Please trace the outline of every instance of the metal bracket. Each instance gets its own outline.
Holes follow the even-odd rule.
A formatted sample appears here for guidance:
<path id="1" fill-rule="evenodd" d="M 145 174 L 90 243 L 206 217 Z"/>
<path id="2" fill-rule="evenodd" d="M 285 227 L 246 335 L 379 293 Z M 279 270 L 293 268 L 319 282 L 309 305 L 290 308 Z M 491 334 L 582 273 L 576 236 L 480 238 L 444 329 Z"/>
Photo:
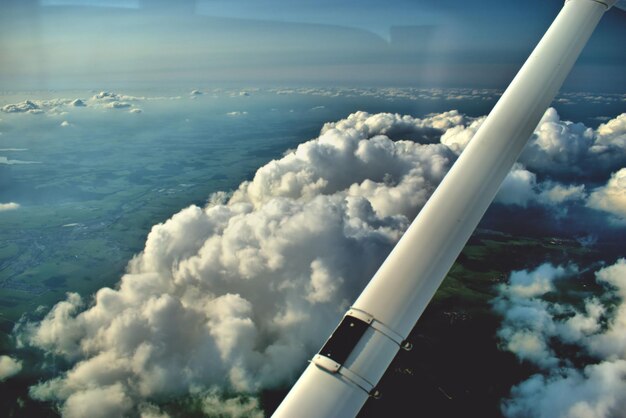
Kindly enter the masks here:
<path id="1" fill-rule="evenodd" d="M 318 354 L 310 361 L 321 369 L 334 375 L 337 375 L 341 378 L 346 380 L 368 394 L 368 396 L 376 398 L 380 397 L 380 392 L 376 390 L 373 384 L 367 380 L 331 359 L 322 355 Z"/>
<path id="2" fill-rule="evenodd" d="M 393 341 L 402 349 L 409 351 L 412 349 L 413 345 L 401 335 L 368 313 L 356 308 L 351 308 L 346 315 L 358 318 L 367 323 L 374 329 Z"/>
<path id="3" fill-rule="evenodd" d="M 319 355 L 329 358 L 340 365 L 344 364 L 347 359 L 362 337 L 371 324 L 358 317 L 347 314 L 342 320 L 330 337 L 319 351 Z"/>
<path id="4" fill-rule="evenodd" d="M 400 348 L 408 351 L 412 349 L 412 344 L 406 340 L 399 334 L 366 312 L 352 307 L 346 314 L 340 323 L 321 349 L 318 354 L 314 356 L 311 362 L 321 369 L 349 382 L 364 391 L 371 397 L 377 399 L 381 397 L 380 391 L 370 382 L 351 370 L 343 366 L 346 361 L 369 327 L 382 334 L 397 344 Z"/>
<path id="5" fill-rule="evenodd" d="M 341 367 L 341 365 L 328 357 L 318 354 L 312 359 L 312 363 L 313 363 L 320 368 L 332 374 L 337 373 Z"/>

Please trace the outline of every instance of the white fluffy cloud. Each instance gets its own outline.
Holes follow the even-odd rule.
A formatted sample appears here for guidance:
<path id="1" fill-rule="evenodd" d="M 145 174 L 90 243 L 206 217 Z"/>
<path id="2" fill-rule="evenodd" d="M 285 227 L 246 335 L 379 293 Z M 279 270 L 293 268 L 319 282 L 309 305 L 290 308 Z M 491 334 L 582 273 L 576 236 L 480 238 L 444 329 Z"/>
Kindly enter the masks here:
<path id="1" fill-rule="evenodd" d="M 21 344 L 34 346 L 70 361 L 73 365 L 66 373 L 30 388 L 32 397 L 58 402 L 65 417 L 79 416 L 91 402 L 105 417 L 148 411 L 155 416 L 161 413 L 145 406 L 166 395 L 210 393 L 205 404 L 231 405 L 254 415 L 257 406 L 251 398 L 225 401 L 221 391 L 251 393 L 291 382 L 371 276 L 453 163 L 466 141 L 446 134 L 460 125 L 473 130 L 480 122 L 453 111 L 421 118 L 388 114 L 355 113 L 343 120 L 324 125 L 319 136 L 260 168 L 251 181 L 244 182 L 232 194 L 216 193 L 205 208 L 190 206 L 150 231 L 143 251 L 129 263 L 128 270 L 115 289 L 102 288 L 90 302 L 72 293 L 38 322 L 22 322 L 16 333 Z M 501 190 L 499 201 L 523 206 L 524 198 L 562 203 L 585 190 L 555 182 L 537 182 L 532 172 L 519 165 Z M 547 354 L 559 362 L 537 328 L 528 328 L 527 332 L 501 336 L 511 339 L 510 346 L 531 361 Z M 553 282 L 536 273 L 530 281 L 518 280 L 509 287 L 509 294 L 521 300 L 548 290 Z M 543 306 L 530 305 L 518 315 L 536 314 L 548 328 L 551 324 Z M 102 93 L 91 99 L 107 104 L 121 100 L 115 95 Z M 573 268 L 547 268 L 547 277 L 571 274 Z"/>
<path id="2" fill-rule="evenodd" d="M 105 105 L 106 108 L 115 109 L 123 109 L 130 108 L 131 106 L 131 104 L 127 102 L 113 101 L 109 102 Z"/>
<path id="3" fill-rule="evenodd" d="M 26 100 L 22 102 L 13 104 L 8 104 L 0 107 L 0 111 L 7 113 L 49 114 L 56 115 L 64 115 L 68 110 L 84 107 L 94 107 L 116 109 L 127 109 L 132 107 L 131 102 L 135 102 L 144 100 L 167 99 L 174 99 L 178 97 L 154 97 L 150 98 L 133 96 L 106 91 L 101 91 L 87 100 L 78 98 L 74 99 L 60 98 L 45 100 L 47 99 L 40 99 Z"/>
<path id="4" fill-rule="evenodd" d="M 15 210 L 19 208 L 21 206 L 17 203 L 13 202 L 9 202 L 7 203 L 0 203 L 0 212 L 4 211 Z"/>
<path id="5" fill-rule="evenodd" d="M 12 104 L 8 104 L 0 108 L 0 110 L 6 113 L 17 113 L 40 114 L 47 112 L 56 113 L 61 113 L 61 108 L 67 105 L 78 106 L 82 106 L 86 105 L 79 99 L 73 101 L 70 99 L 51 99 L 49 100 L 26 100 L 20 103 Z"/>
<path id="6" fill-rule="evenodd" d="M 622 114 L 593 130 L 580 123 L 576 123 L 561 120 L 555 108 L 548 108 L 519 159 L 521 165 L 532 172 L 557 179 L 588 179 L 603 173 L 607 170 L 623 167 L 626 162 L 626 113 Z M 468 124 L 461 123 L 449 130 L 442 136 L 441 141 L 458 153 L 465 148 L 485 119 L 479 117 Z"/>
<path id="7" fill-rule="evenodd" d="M 583 204 L 587 198 L 586 188 L 584 184 L 564 184 L 548 180 L 541 182 L 537 182 L 537 175 L 523 167 L 521 164 L 516 164 L 504 180 L 495 199 L 496 202 L 508 205 L 514 205 L 522 207 L 526 207 L 530 205 L 541 205 L 551 208 L 555 214 L 563 216 L 567 214 L 567 208 L 569 204 Z"/>
<path id="8" fill-rule="evenodd" d="M 610 321 L 606 330 L 593 336 L 588 342 L 589 349 L 595 354 L 605 358 L 626 360 L 626 259 L 622 258 L 616 263 L 597 272 L 596 279 L 600 282 L 608 285 L 613 288 L 620 300 L 620 303 L 615 311 L 613 318 Z"/>
<path id="9" fill-rule="evenodd" d="M 504 180 L 495 199 L 498 202 L 508 205 L 516 205 L 526 207 L 529 202 L 537 200 L 538 196 L 536 174 L 526 170 L 523 166 L 516 164 Z"/>
<path id="10" fill-rule="evenodd" d="M 574 266 L 564 267 L 545 264 L 532 271 L 516 271 L 510 274 L 509 284 L 500 285 L 499 290 L 500 296 L 494 300 L 494 309 L 504 317 L 498 336 L 502 341 L 505 348 L 517 355 L 520 360 L 527 360 L 544 367 L 557 366 L 559 362 L 548 343 L 547 338 L 557 333 L 557 328 L 548 310 L 547 303 L 537 298 L 556 289 L 554 281 L 573 275 L 577 270 Z"/>
<path id="11" fill-rule="evenodd" d="M 536 170 L 546 173 L 576 172 L 582 169 L 582 162 L 587 156 L 595 138 L 594 131 L 580 123 L 574 123 L 566 121 L 562 121 L 554 108 L 550 108 L 546 112 L 539 123 L 531 140 L 521 156 L 521 161 L 532 170 Z"/>
<path id="12" fill-rule="evenodd" d="M 143 100 L 146 98 L 142 97 L 139 97 L 122 94 L 117 93 L 108 91 L 101 91 L 90 98 L 90 102 L 99 102 L 110 103 L 123 102 Z"/>
<path id="13" fill-rule="evenodd" d="M 607 212 L 615 216 L 620 222 L 626 222 L 626 168 L 623 168 L 613 174 L 605 186 L 597 188 L 591 193 L 587 202 L 587 206 Z"/>
<path id="14" fill-rule="evenodd" d="M 441 142 L 451 148 L 455 153 L 460 154 L 462 150 L 466 147 L 471 139 L 478 130 L 486 118 L 485 116 L 472 121 L 469 125 L 465 126 L 462 124 L 457 124 L 446 131 L 441 138 Z"/>
<path id="15" fill-rule="evenodd" d="M 31 113 L 33 114 L 42 113 L 40 106 L 36 103 L 30 100 L 26 100 L 20 103 L 14 104 L 10 104 L 3 106 L 0 110 L 6 113 Z"/>
<path id="16" fill-rule="evenodd" d="M 626 183 L 622 177 L 626 178 L 623 169 L 613 174 L 607 185 L 597 189 L 589 197 L 587 191 L 598 179 L 606 179 L 609 173 L 623 167 L 626 162 L 626 114 L 622 114 L 601 125 L 595 130 L 581 124 L 561 120 L 555 109 L 549 108 L 545 113 L 517 163 L 504 181 L 496 198 L 499 203 L 524 207 L 531 205 L 540 205 L 550 207 L 556 216 L 566 216 L 568 206 L 574 204 L 582 205 L 611 213 L 623 222 L 626 212 Z M 441 143 L 447 145 L 456 155 L 463 151 L 483 123 L 484 118 L 471 119 L 464 118 L 455 121 L 441 136 Z"/>
<path id="17" fill-rule="evenodd" d="M 580 201 L 586 199 L 585 185 L 572 185 L 552 184 L 549 182 L 545 182 L 538 196 L 538 200 L 542 202 L 546 202 L 550 204 L 559 204 L 571 201 Z"/>
<path id="18" fill-rule="evenodd" d="M 335 124 L 327 124 L 318 138 L 300 145 L 297 149 L 259 169 L 252 181 L 243 183 L 230 197 L 217 193 L 206 208 L 188 207 L 164 223 L 154 226 L 147 239 L 144 251 L 132 260 L 117 289 L 102 288 L 90 304 L 74 293 L 57 305 L 40 322 L 22 323 L 18 333 L 21 343 L 36 346 L 75 363 L 65 374 L 31 388 L 33 398 L 58 401 L 65 417 L 80 416 L 90 404 L 105 416 L 117 416 L 139 410 L 145 402 L 169 395 L 219 387 L 227 391 L 251 392 L 291 382 L 380 264 L 449 167 L 455 155 L 444 145 L 389 140 L 385 133 L 431 134 L 435 126 L 448 126 L 448 119 L 462 117 L 455 113 L 419 119 L 389 115 L 371 115 L 361 112 Z M 243 408 L 248 415 L 258 407 L 253 402 L 221 401 L 222 408 Z"/>
<path id="19" fill-rule="evenodd" d="M 609 151 L 612 149 L 626 150 L 626 113 L 622 113 L 622 114 L 600 125 L 597 130 L 597 140 L 595 146 L 594 151 L 599 153 Z"/>
<path id="20" fill-rule="evenodd" d="M 0 358 L 0 382 L 1 382 L 15 375 L 21 371 L 22 367 L 22 362 L 11 357 L 3 354 Z"/>
<path id="21" fill-rule="evenodd" d="M 527 417 L 616 418 L 623 417 L 626 405 L 626 259 L 619 259 L 615 264 L 601 269 L 596 274 L 597 281 L 608 288 L 602 298 L 588 297 L 584 302 L 584 309 L 580 309 L 566 302 L 549 302 L 543 297 L 552 292 L 558 292 L 556 280 L 576 280 L 576 269 L 559 267 L 545 264 L 533 271 L 520 271 L 512 273 L 508 284 L 500 286 L 500 295 L 494 302 L 494 308 L 505 317 L 498 334 L 504 348 L 514 353 L 520 360 L 529 361 L 543 369 L 542 373 L 535 374 L 512 389 L 510 399 L 503 401 L 502 410 L 507 417 Z M 559 348 L 556 342 L 573 345 L 585 351 L 593 360 L 584 361 Z M 610 308 L 617 297 L 617 307 Z"/>
<path id="22" fill-rule="evenodd" d="M 520 161 L 530 170 L 557 178 L 562 177 L 586 179 L 623 165 L 626 161 L 626 114 L 622 114 L 599 127 L 596 131 L 581 124 L 561 120 L 555 109 L 549 108 L 544 115 L 528 145 L 520 157 Z"/>
<path id="23" fill-rule="evenodd" d="M 595 365 L 590 365 L 581 370 L 566 368 L 549 376 L 535 375 L 512 390 L 513 399 L 505 403 L 503 407 L 503 413 L 508 417 L 525 417 L 548 418 L 558 417 L 569 418 L 622 418 L 626 409 L 626 360 L 619 360 L 614 362 L 605 362 Z"/>

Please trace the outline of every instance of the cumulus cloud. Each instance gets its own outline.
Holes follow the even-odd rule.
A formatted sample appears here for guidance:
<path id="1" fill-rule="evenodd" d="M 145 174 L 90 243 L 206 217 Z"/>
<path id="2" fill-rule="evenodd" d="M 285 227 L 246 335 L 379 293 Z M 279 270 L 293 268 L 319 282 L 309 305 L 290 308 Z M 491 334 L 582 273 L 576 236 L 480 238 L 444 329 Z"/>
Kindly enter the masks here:
<path id="1" fill-rule="evenodd" d="M 190 206 L 150 231 L 143 251 L 130 262 L 116 289 L 101 288 L 91 302 L 71 293 L 38 321 L 21 321 L 16 331 L 18 342 L 66 359 L 73 366 L 63 374 L 31 387 L 31 397 L 57 402 L 65 416 L 79 416 L 88 404 L 112 416 L 135 414 L 164 396 L 208 393 L 205 404 L 255 413 L 258 406 L 252 398 L 225 399 L 223 393 L 250 393 L 287 384 L 317 348 L 384 259 L 455 160 L 466 141 L 442 140 L 449 130 L 461 125 L 473 130 L 480 122 L 454 111 L 420 117 L 357 112 L 340 121 L 325 124 L 318 136 L 259 169 L 252 180 L 242 183 L 234 192 L 213 194 L 206 207 Z M 517 276 L 499 303 L 506 305 L 522 299 L 530 302 L 518 316 L 532 315 L 553 335 L 566 333 L 551 322 L 544 303 L 534 298 L 552 290 L 556 279 L 576 273 L 574 267 L 548 267 Z M 517 167 L 499 199 L 507 204 L 522 204 L 508 188 L 557 203 L 572 200 L 584 190 L 559 183 L 538 182 L 522 165 Z M 561 363 L 543 336 L 544 329 L 529 326 L 522 331 L 501 334 L 524 359 L 552 358 L 545 365 Z M 110 104 L 120 100 L 111 94 L 103 94 L 98 99 Z M 578 331 L 589 332 L 578 320 Z"/>
<path id="2" fill-rule="evenodd" d="M 555 108 L 548 108 L 519 158 L 519 163 L 529 171 L 555 180 L 596 179 L 607 171 L 622 167 L 626 164 L 626 114 L 622 114 L 593 130 L 585 125 L 561 120 Z M 441 141 L 458 153 L 464 149 L 484 121 L 484 118 L 478 118 L 467 124 L 462 123 L 449 130 L 442 136 Z"/>
<path id="3" fill-rule="evenodd" d="M 459 123 L 447 130 L 441 137 L 441 142 L 451 148 L 455 153 L 460 154 L 468 144 L 471 139 L 475 134 L 486 118 L 485 116 L 472 121 L 469 125 L 465 126 L 464 124 Z"/>
<path id="4" fill-rule="evenodd" d="M 556 110 L 551 108 L 547 111 L 537 128 L 530 142 L 521 155 L 520 161 L 531 170 L 558 177 L 578 178 L 583 179 L 597 178 L 598 174 L 604 175 L 604 170 L 610 170 L 623 165 L 626 161 L 626 114 L 622 114 L 599 127 L 596 131 L 581 124 L 561 120 Z"/>
<path id="5" fill-rule="evenodd" d="M 78 98 L 76 99 L 58 98 L 46 100 L 47 99 L 40 99 L 26 100 L 22 102 L 14 104 L 10 104 L 3 106 L 0 110 L 6 113 L 21 113 L 40 114 L 44 113 L 56 115 L 65 115 L 68 108 L 76 108 L 88 106 L 88 101 L 90 105 L 103 105 L 106 107 L 117 101 L 121 103 L 125 101 L 139 100 L 139 98 L 107 92 L 102 92 L 95 95 L 87 101 Z"/>
<path id="6" fill-rule="evenodd" d="M 26 101 L 20 103 L 14 104 L 10 104 L 3 106 L 0 110 L 6 113 L 28 113 L 35 114 L 43 112 L 39 105 L 34 102 L 29 100 L 24 100 Z"/>
<path id="7" fill-rule="evenodd" d="M 599 152 L 604 151 L 604 147 L 610 148 L 612 146 L 622 150 L 626 149 L 626 113 L 623 113 L 616 118 L 611 119 L 607 122 L 600 125 L 597 129 L 598 140 L 596 144 L 597 150 Z"/>
<path id="8" fill-rule="evenodd" d="M 624 188 L 621 170 L 613 174 L 607 185 L 588 192 L 596 187 L 598 181 L 605 180 L 610 173 L 623 167 L 626 162 L 626 114 L 622 114 L 601 125 L 595 130 L 581 124 L 561 120 L 555 109 L 549 108 L 545 113 L 516 164 L 503 182 L 495 201 L 502 204 L 522 207 L 540 206 L 548 209 L 556 219 L 566 217 L 572 207 L 598 209 L 614 215 L 615 224 L 623 224 L 626 207 L 623 202 Z M 484 118 L 471 119 L 466 117 L 455 121 L 441 136 L 440 142 L 448 147 L 457 155 L 463 151 L 483 123 Z"/>
<path id="9" fill-rule="evenodd" d="M 581 170 L 582 163 L 594 142 L 594 131 L 582 124 L 562 121 L 554 108 L 550 108 L 546 111 L 534 133 L 533 137 L 521 156 L 521 161 L 532 170 L 538 170 L 545 173 L 557 173 Z"/>
<path id="10" fill-rule="evenodd" d="M 142 110 L 133 107 L 133 103 L 148 100 L 171 100 L 180 99 L 180 96 L 162 97 L 157 96 L 153 97 L 144 97 L 121 94 L 109 91 L 101 91 L 88 99 L 74 98 L 34 99 L 7 105 L 0 107 L 0 111 L 7 113 L 21 113 L 40 114 L 45 113 L 51 115 L 63 115 L 75 108 L 86 107 L 112 109 L 130 109 L 131 112 L 138 113 Z"/>
<path id="11" fill-rule="evenodd" d="M 109 91 L 102 91 L 90 97 L 90 101 L 95 102 L 113 103 L 114 102 L 125 102 L 143 100 L 147 98 L 143 97 L 140 97 L 122 94 L 117 93 Z"/>
<path id="12" fill-rule="evenodd" d="M 547 180 L 540 183 L 537 179 L 537 175 L 518 163 L 511 170 L 503 182 L 494 201 L 506 205 L 513 205 L 522 207 L 526 207 L 530 205 L 540 205 L 548 208 L 558 217 L 567 215 L 569 204 L 584 204 L 587 198 L 586 188 L 584 184 L 564 184 Z"/>
<path id="13" fill-rule="evenodd" d="M 94 100 L 112 100 L 110 101 L 116 100 L 120 100 L 120 96 L 118 94 L 111 92 L 106 91 L 102 91 L 92 96 L 93 101 Z"/>
<path id="14" fill-rule="evenodd" d="M 26 100 L 20 103 L 4 105 L 0 110 L 6 113 L 18 113 L 41 114 L 48 112 L 50 114 L 65 114 L 64 110 L 65 106 L 80 107 L 86 106 L 85 102 L 80 99 L 72 99 L 56 98 L 54 99 L 40 99 Z"/>
<path id="15" fill-rule="evenodd" d="M 512 390 L 513 399 L 505 403 L 503 407 L 503 413 L 508 417 L 526 417 L 549 418 L 555 417 L 576 418 L 621 418 L 626 408 L 626 360 L 619 360 L 615 362 L 586 366 L 583 370 L 568 368 L 549 376 L 535 375 Z"/>
<path id="16" fill-rule="evenodd" d="M 550 204 L 559 204 L 571 201 L 580 201 L 586 199 L 585 185 L 574 185 L 552 184 L 549 182 L 545 182 L 543 188 L 540 192 L 538 198 L 539 201 L 546 202 Z"/>
<path id="17" fill-rule="evenodd" d="M 591 352 L 605 358 L 626 360 L 626 259 L 621 258 L 618 262 L 611 266 L 604 268 L 596 273 L 596 278 L 599 282 L 610 286 L 618 297 L 620 301 L 612 319 L 610 320 L 606 329 L 590 338 L 588 342 L 588 346 Z"/>
<path id="18" fill-rule="evenodd" d="M 590 195 L 587 204 L 589 207 L 601 210 L 609 213 L 615 216 L 620 222 L 626 222 L 626 168 L 623 168 L 612 174 L 607 184 L 594 190 Z"/>
<path id="19" fill-rule="evenodd" d="M 529 202 L 537 199 L 537 185 L 536 174 L 527 170 L 517 163 L 516 165 L 507 176 L 503 182 L 495 199 L 498 202 L 509 205 L 516 205 L 526 207 Z"/>
<path id="20" fill-rule="evenodd" d="M 132 105 L 130 103 L 117 101 L 111 101 L 104 106 L 111 109 L 119 109 L 130 108 Z"/>
<path id="21" fill-rule="evenodd" d="M 15 210 L 19 208 L 21 206 L 17 203 L 13 202 L 9 202 L 7 203 L 0 203 L 0 212 L 4 211 Z"/>
<path id="22" fill-rule="evenodd" d="M 622 417 L 626 406 L 626 259 L 620 259 L 614 264 L 596 271 L 596 281 L 605 287 L 605 293 L 600 296 L 588 296 L 582 305 L 576 302 L 557 302 L 553 300 L 572 300 L 572 298 L 545 298 L 549 293 L 556 294 L 567 291 L 567 286 L 560 290 L 554 285 L 560 280 L 576 280 L 577 268 L 545 264 L 533 271 L 517 271 L 512 273 L 508 283 L 499 287 L 499 295 L 494 301 L 494 307 L 504 318 L 498 334 L 502 348 L 512 352 L 522 361 L 530 361 L 543 370 L 512 388 L 511 397 L 503 402 L 502 411 L 506 417 L 578 417 L 603 418 Z M 574 353 L 582 349 L 590 360 L 583 360 Z M 563 344 L 578 347 L 575 351 L 563 349 Z"/>
<path id="23" fill-rule="evenodd" d="M 547 336 L 552 336 L 557 332 L 556 327 L 548 311 L 546 302 L 537 298 L 555 290 L 555 281 L 571 275 L 578 270 L 573 266 L 564 267 L 545 264 L 532 271 L 516 271 L 510 274 L 509 283 L 500 285 L 499 290 L 500 296 L 494 300 L 494 309 L 503 316 L 503 322 L 498 334 L 505 348 L 517 355 L 520 360 L 527 360 L 544 367 L 556 366 L 559 362 L 546 340 Z"/>
<path id="24" fill-rule="evenodd" d="M 80 416 L 90 404 L 104 415 L 119 416 L 139 410 L 143 404 L 167 395 L 191 393 L 201 388 L 252 393 L 291 382 L 377 268 L 451 164 L 454 154 L 444 145 L 391 139 L 383 133 L 410 132 L 418 137 L 448 123 L 439 115 L 423 119 L 384 115 L 371 115 L 361 112 L 341 122 L 325 125 L 319 137 L 259 169 L 251 181 L 243 183 L 232 195 L 216 194 L 206 208 L 191 206 L 151 229 L 144 251 L 132 260 L 117 289 L 102 288 L 90 304 L 74 293 L 53 308 L 40 322 L 22 322 L 17 332 L 20 343 L 39 347 L 74 364 L 65 374 L 32 387 L 31 397 L 58 402 L 65 417 Z M 257 404 L 251 401 L 221 399 L 219 404 L 229 412 L 237 407 L 243 416 L 256 415 Z M 205 405 L 214 405 L 216 399 L 208 397 Z"/>
<path id="25" fill-rule="evenodd" d="M 4 381 L 20 372 L 22 368 L 22 362 L 11 357 L 6 355 L 0 355 L 0 382 Z"/>

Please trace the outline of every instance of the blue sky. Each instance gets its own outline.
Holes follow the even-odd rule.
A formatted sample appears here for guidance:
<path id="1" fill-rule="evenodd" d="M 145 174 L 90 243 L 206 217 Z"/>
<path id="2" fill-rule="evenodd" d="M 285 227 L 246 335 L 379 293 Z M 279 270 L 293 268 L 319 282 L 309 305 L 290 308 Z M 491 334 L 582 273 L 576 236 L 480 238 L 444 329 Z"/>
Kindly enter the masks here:
<path id="1" fill-rule="evenodd" d="M 500 1 L 492 0 L 392 0 L 388 1 L 272 0 L 192 0 L 169 2 L 162 0 L 7 0 L 0 2 L 0 89 L 87 88 L 168 85 L 211 85 L 224 83 L 344 85 L 404 85 L 430 87 L 505 87 L 562 6 L 561 0 Z M 626 29 L 626 13 L 614 9 L 605 16 L 564 88 L 571 90 L 622 92 L 626 83 L 626 55 L 620 42 Z"/>

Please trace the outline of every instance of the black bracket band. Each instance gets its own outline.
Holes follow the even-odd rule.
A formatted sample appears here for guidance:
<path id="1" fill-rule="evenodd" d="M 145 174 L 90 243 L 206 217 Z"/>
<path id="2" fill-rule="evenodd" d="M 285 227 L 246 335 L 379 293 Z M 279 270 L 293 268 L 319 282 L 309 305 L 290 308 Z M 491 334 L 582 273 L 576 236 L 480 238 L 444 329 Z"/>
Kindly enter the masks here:
<path id="1" fill-rule="evenodd" d="M 369 397 L 380 398 L 380 393 L 371 382 L 343 366 L 369 327 L 383 335 L 405 350 L 411 350 L 412 344 L 403 338 L 396 332 L 367 313 L 353 307 L 347 313 L 316 356 L 311 361 L 321 369 L 349 382 L 367 393 Z"/>

